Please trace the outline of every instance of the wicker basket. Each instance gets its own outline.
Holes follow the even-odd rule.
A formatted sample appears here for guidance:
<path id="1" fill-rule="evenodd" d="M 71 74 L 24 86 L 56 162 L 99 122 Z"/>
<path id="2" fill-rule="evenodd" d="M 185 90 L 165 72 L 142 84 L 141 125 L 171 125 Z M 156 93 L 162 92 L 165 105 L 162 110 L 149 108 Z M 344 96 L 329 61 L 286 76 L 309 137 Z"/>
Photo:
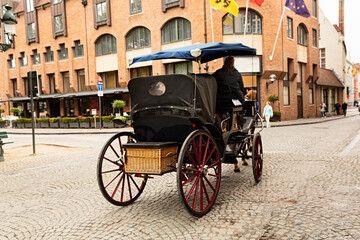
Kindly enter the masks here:
<path id="1" fill-rule="evenodd" d="M 154 143 L 149 142 L 145 143 L 141 143 L 125 144 L 124 147 L 126 149 L 125 168 L 125 172 L 130 173 L 151 174 L 155 174 L 160 175 L 167 172 L 174 171 L 176 168 L 177 148 L 178 149 L 177 143 Z"/>

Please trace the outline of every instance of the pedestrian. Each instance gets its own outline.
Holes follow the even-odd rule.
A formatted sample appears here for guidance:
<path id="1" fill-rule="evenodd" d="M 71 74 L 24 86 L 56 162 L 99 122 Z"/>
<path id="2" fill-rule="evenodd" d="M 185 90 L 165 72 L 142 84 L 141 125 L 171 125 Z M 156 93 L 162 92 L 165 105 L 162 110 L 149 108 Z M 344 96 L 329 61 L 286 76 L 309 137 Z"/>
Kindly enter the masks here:
<path id="1" fill-rule="evenodd" d="M 270 117 L 274 116 L 273 115 L 273 111 L 269 101 L 267 101 L 263 111 L 263 117 L 265 117 L 266 123 L 266 127 L 269 128 L 270 126 Z"/>
<path id="2" fill-rule="evenodd" d="M 322 118 L 326 118 L 326 105 L 323 101 L 320 105 L 320 109 L 321 115 Z"/>
<path id="3" fill-rule="evenodd" d="M 348 105 L 345 101 L 342 105 L 342 109 L 343 111 L 344 117 L 346 117 L 347 109 Z"/>
<path id="4" fill-rule="evenodd" d="M 340 107 L 341 107 L 339 103 L 337 102 L 335 105 L 335 110 L 337 115 L 340 115 Z"/>

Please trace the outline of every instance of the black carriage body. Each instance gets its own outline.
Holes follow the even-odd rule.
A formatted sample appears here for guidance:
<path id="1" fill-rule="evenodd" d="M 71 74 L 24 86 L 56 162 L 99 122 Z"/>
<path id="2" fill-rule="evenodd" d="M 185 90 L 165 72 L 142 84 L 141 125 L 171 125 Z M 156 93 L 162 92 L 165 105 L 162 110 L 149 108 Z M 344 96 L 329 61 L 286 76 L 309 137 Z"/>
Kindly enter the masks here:
<path id="1" fill-rule="evenodd" d="M 214 125 L 214 116 L 215 112 L 217 84 L 215 78 L 208 74 L 186 75 L 175 74 L 173 75 L 162 75 L 146 77 L 141 77 L 130 80 L 128 87 L 131 99 L 131 106 L 132 124 L 138 141 L 149 142 L 178 142 L 180 145 L 185 139 L 195 128 L 194 123 L 198 122 L 201 125 Z M 160 87 L 159 94 L 152 95 L 149 90 L 158 84 Z"/>

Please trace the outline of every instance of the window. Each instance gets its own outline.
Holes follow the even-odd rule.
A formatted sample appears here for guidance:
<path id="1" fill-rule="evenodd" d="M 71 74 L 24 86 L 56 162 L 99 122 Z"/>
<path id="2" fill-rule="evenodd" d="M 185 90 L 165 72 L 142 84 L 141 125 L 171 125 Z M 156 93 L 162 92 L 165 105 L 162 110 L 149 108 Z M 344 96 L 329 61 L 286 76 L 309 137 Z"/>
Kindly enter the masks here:
<path id="1" fill-rule="evenodd" d="M 85 78 L 85 72 L 83 68 L 82 70 L 78 70 L 77 72 L 78 86 L 78 91 L 86 91 Z"/>
<path id="2" fill-rule="evenodd" d="M 12 88 L 13 92 L 12 90 L 13 96 L 13 97 L 17 97 L 17 79 L 11 79 L 13 90 Z"/>
<path id="3" fill-rule="evenodd" d="M 134 68 L 130 70 L 130 76 L 131 80 L 133 78 L 139 77 L 152 76 L 152 67 L 141 67 L 139 68 Z"/>
<path id="4" fill-rule="evenodd" d="M 53 4 L 57 4 L 62 2 L 62 0 L 53 0 Z"/>
<path id="5" fill-rule="evenodd" d="M 24 96 L 27 96 L 29 92 L 29 81 L 27 77 L 25 77 L 24 79 L 23 77 L 24 89 Z"/>
<path id="6" fill-rule="evenodd" d="M 313 47 L 317 47 L 317 30 L 316 29 L 312 29 L 312 41 Z"/>
<path id="7" fill-rule="evenodd" d="M 63 93 L 71 92 L 70 91 L 70 83 L 69 72 L 64 72 L 62 73 L 63 83 Z"/>
<path id="8" fill-rule="evenodd" d="M 299 25 L 297 31 L 297 43 L 304 46 L 307 46 L 307 32 L 304 26 L 303 25 Z"/>
<path id="9" fill-rule="evenodd" d="M 141 4 L 141 0 L 130 0 L 130 13 L 133 14 L 138 13 L 142 11 Z"/>
<path id="10" fill-rule="evenodd" d="M 54 17 L 55 25 L 55 33 L 62 32 L 64 30 L 63 27 L 63 15 L 58 15 Z"/>
<path id="11" fill-rule="evenodd" d="M 100 75 L 104 82 L 104 89 L 116 88 L 117 86 L 117 71 L 110 71 L 112 72 L 107 72 L 99 74 Z"/>
<path id="12" fill-rule="evenodd" d="M 107 19 L 107 15 L 106 2 L 104 2 L 96 4 L 96 10 L 97 16 L 96 21 L 99 22 L 106 21 Z"/>
<path id="13" fill-rule="evenodd" d="M 45 62 L 53 62 L 54 60 L 54 55 L 52 49 L 51 51 L 51 47 L 46 47 L 46 51 L 44 55 L 45 55 Z"/>
<path id="14" fill-rule="evenodd" d="M 39 65 L 40 63 L 40 55 L 41 54 L 37 53 L 37 50 L 33 50 L 33 55 L 31 56 L 32 60 L 32 65 Z"/>
<path id="15" fill-rule="evenodd" d="M 58 50 L 59 60 L 64 60 L 68 59 L 68 50 L 69 49 L 65 48 L 65 44 L 60 44 L 60 50 Z"/>
<path id="16" fill-rule="evenodd" d="M 317 18 L 317 0 L 312 0 L 312 16 L 315 18 Z"/>
<path id="17" fill-rule="evenodd" d="M 166 74 L 188 74 L 193 72 L 192 63 L 191 61 L 185 61 L 187 62 L 173 63 L 164 65 L 166 66 Z"/>
<path id="18" fill-rule="evenodd" d="M 312 105 L 314 104 L 314 94 L 313 83 L 313 79 L 312 77 L 309 81 L 309 104 Z"/>
<path id="19" fill-rule="evenodd" d="M 34 4 L 33 0 L 26 0 L 26 12 L 30 12 L 34 11 Z"/>
<path id="20" fill-rule="evenodd" d="M 179 0 L 165 0 L 165 4 L 171 4 L 169 3 L 179 2 Z"/>
<path id="21" fill-rule="evenodd" d="M 101 56 L 103 55 L 117 53 L 117 49 L 116 38 L 113 36 L 109 34 L 104 34 L 106 35 L 102 35 L 96 42 L 96 56 Z"/>
<path id="22" fill-rule="evenodd" d="M 319 53 L 320 57 L 320 68 L 326 68 L 326 59 L 325 48 L 321 48 L 320 51 L 320 55 Z"/>
<path id="23" fill-rule="evenodd" d="M 127 50 L 142 48 L 151 46 L 151 36 L 150 32 L 147 28 L 141 27 L 137 27 L 129 32 L 126 37 L 126 46 Z"/>
<path id="24" fill-rule="evenodd" d="M 36 35 L 35 22 L 31 22 L 33 23 L 29 23 L 27 26 L 28 32 L 28 39 L 30 40 L 35 39 Z"/>
<path id="25" fill-rule="evenodd" d="M 78 40 L 73 43 L 75 43 L 75 47 L 73 47 L 73 54 L 74 58 L 80 57 L 84 56 L 83 47 L 83 46 L 84 45 L 80 44 L 80 40 Z"/>
<path id="26" fill-rule="evenodd" d="M 10 55 L 9 56 L 9 61 L 8 59 L 9 68 L 11 69 L 16 68 L 16 63 L 15 59 L 14 59 L 12 54 Z"/>
<path id="27" fill-rule="evenodd" d="M 191 24 L 188 20 L 181 18 L 177 18 L 168 22 L 162 29 L 162 44 L 174 42 L 178 41 L 191 39 Z"/>
<path id="28" fill-rule="evenodd" d="M 293 19 L 289 17 L 287 17 L 287 37 L 291 39 L 293 39 Z"/>
<path id="29" fill-rule="evenodd" d="M 26 54 L 25 56 L 25 52 L 21 52 L 20 65 L 22 67 L 28 66 L 28 60 Z"/>
<path id="30" fill-rule="evenodd" d="M 224 16 L 222 20 L 223 30 L 223 34 L 243 34 L 245 30 L 245 16 L 246 12 L 243 8 L 239 13 L 238 17 L 233 16 L 232 14 L 228 14 Z M 251 34 L 262 34 L 262 20 L 260 16 L 256 13 L 250 10 L 248 12 L 247 24 L 246 28 L 246 33 Z"/>
<path id="31" fill-rule="evenodd" d="M 290 73 L 291 59 L 288 59 L 288 63 L 287 72 L 283 81 L 283 102 L 284 106 L 286 106 L 290 105 L 290 86 L 289 81 Z"/>
<path id="32" fill-rule="evenodd" d="M 56 93 L 55 86 L 55 75 L 53 74 L 48 74 L 49 84 L 49 92 L 50 94 L 54 94 Z"/>

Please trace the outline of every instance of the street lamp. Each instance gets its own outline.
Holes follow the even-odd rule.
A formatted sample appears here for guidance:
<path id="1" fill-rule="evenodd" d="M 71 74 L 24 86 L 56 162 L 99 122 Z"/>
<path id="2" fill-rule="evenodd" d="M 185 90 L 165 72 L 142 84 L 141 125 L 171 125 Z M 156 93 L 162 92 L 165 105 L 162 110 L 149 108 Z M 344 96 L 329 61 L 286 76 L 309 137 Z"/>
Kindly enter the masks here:
<path id="1" fill-rule="evenodd" d="M 6 7 L 5 5 L 6 10 L 1 21 L 3 23 L 4 29 L 5 39 L 7 38 L 9 42 L 10 43 L 0 43 L 0 52 L 4 52 L 10 48 L 12 44 L 13 41 L 11 37 L 15 35 L 15 24 L 17 24 L 16 18 L 15 17 L 11 10 L 13 8 L 7 5 Z"/>

